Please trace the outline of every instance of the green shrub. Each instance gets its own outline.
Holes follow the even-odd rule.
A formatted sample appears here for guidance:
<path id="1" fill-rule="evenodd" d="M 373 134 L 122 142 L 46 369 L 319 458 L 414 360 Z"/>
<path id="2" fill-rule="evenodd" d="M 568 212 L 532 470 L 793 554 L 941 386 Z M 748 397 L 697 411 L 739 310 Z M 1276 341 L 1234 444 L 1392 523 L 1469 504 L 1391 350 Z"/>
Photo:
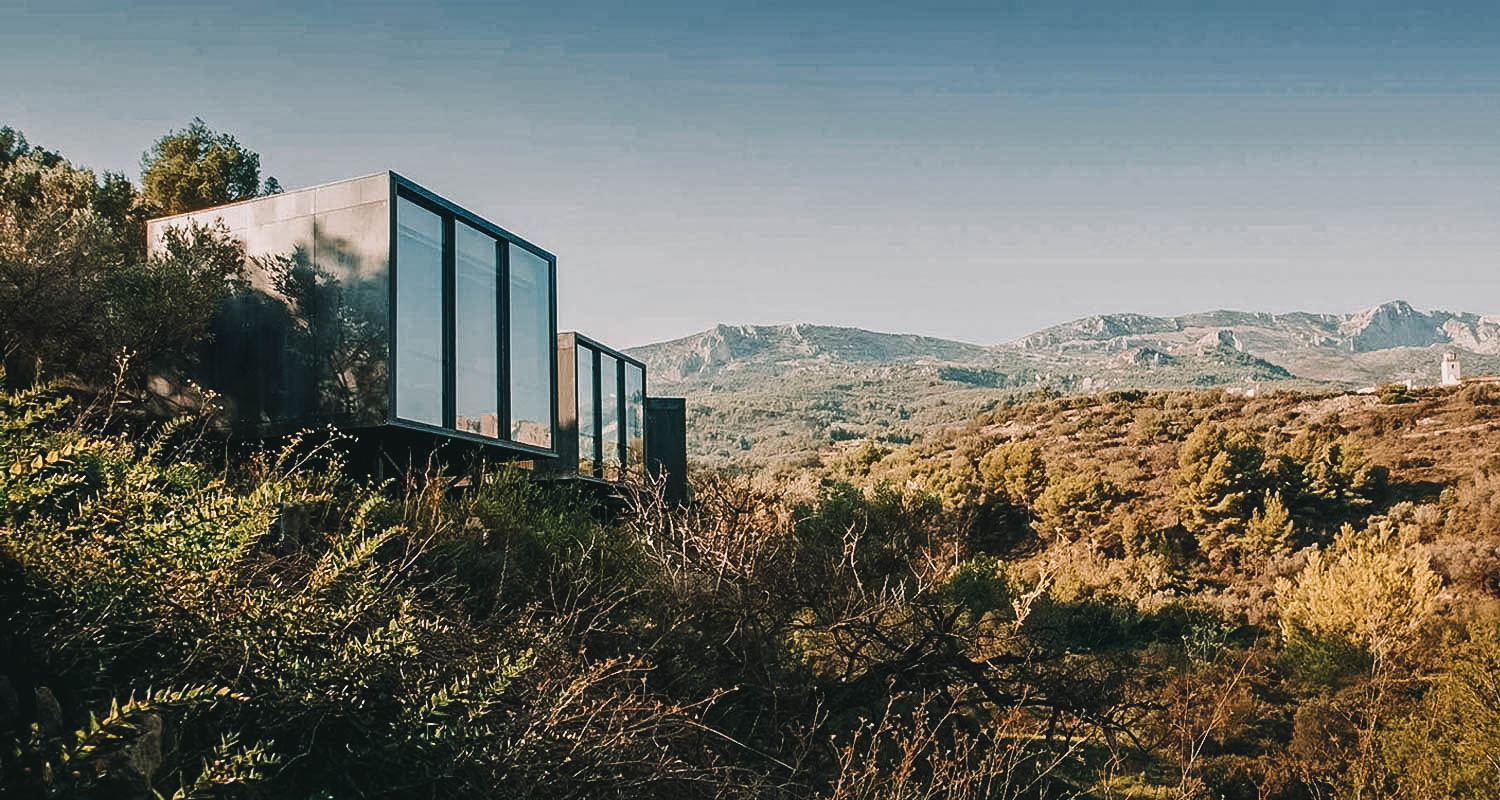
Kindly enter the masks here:
<path id="1" fill-rule="evenodd" d="M 958 604 L 965 608 L 972 614 L 979 615 L 1007 610 L 1011 599 L 1010 583 L 1002 562 L 994 556 L 981 554 L 958 565 L 948 579 L 947 589 Z"/>
<path id="2" fill-rule="evenodd" d="M 1315 427 L 1299 434 L 1283 447 L 1274 464 L 1272 478 L 1300 527 L 1306 532 L 1333 531 L 1343 524 L 1359 521 L 1386 494 L 1389 472 L 1383 467 L 1370 464 L 1359 446 L 1338 430 L 1327 427 Z M 1304 537 L 1302 544 L 1320 543 L 1325 537 Z"/>
<path id="3" fill-rule="evenodd" d="M 1108 532 L 1108 522 L 1121 496 L 1120 489 L 1097 471 L 1077 471 L 1053 476 L 1036 501 L 1034 509 L 1041 529 L 1064 539 L 1077 540 L 1100 536 Z M 1109 546 L 1111 543 L 1100 541 L 1101 545 Z"/>
<path id="4" fill-rule="evenodd" d="M 232 135 L 211 130 L 202 119 L 195 118 L 186 129 L 171 132 L 157 140 L 142 158 L 143 199 L 160 215 L 173 215 L 254 197 L 261 192 L 259 155 L 238 144 Z M 280 188 L 274 178 L 268 178 L 264 188 L 269 194 Z"/>
<path id="5" fill-rule="evenodd" d="M 1322 682 L 1337 674 L 1352 674 L 1368 666 L 1388 670 L 1421 647 L 1437 608 L 1439 580 L 1428 566 L 1427 557 L 1413 542 L 1404 541 L 1395 526 L 1380 520 L 1362 531 L 1346 525 L 1329 550 L 1311 554 L 1306 567 L 1293 580 L 1281 579 L 1276 584 L 1282 634 L 1290 654 L 1314 673 L 1312 677 Z"/>
<path id="6" fill-rule="evenodd" d="M 1380 403 L 1386 405 L 1393 405 L 1414 402 L 1415 398 L 1409 388 L 1405 384 L 1387 383 L 1379 386 L 1377 390 L 1377 396 Z"/>
<path id="7" fill-rule="evenodd" d="M 1288 554 L 1295 548 L 1295 529 L 1288 510 L 1278 495 L 1267 495 L 1262 508 L 1254 511 L 1242 534 L 1234 543 L 1243 561 L 1249 566 L 1262 566 L 1272 558 Z"/>
<path id="8" fill-rule="evenodd" d="M 997 445 L 981 458 L 978 465 L 979 477 L 987 490 L 1003 494 L 1013 506 L 1032 507 L 1049 484 L 1047 468 L 1040 449 L 1035 442 L 1023 441 Z"/>
<path id="9" fill-rule="evenodd" d="M 140 231 L 146 212 L 132 186 L 123 176 L 107 173 L 100 177 L 49 152 L 29 145 L 10 128 L 0 130 L 0 275 L 0 347 L 12 385 L 28 384 L 41 378 L 76 378 L 98 387 L 113 379 L 120 357 L 128 355 L 135 386 L 150 371 L 181 367 L 208 333 L 211 319 L 242 273 L 242 257 L 224 229 L 197 229 L 168 237 L 162 254 L 147 257 Z"/>
<path id="10" fill-rule="evenodd" d="M 1185 527 L 1202 537 L 1212 537 L 1213 543 L 1240 531 L 1264 496 L 1267 480 L 1262 471 L 1266 453 L 1249 433 L 1206 420 L 1198 426 L 1183 444 L 1179 453 L 1177 475 L 1177 506 Z"/>
<path id="11" fill-rule="evenodd" d="M 1496 771 L 1495 754 L 1500 751 L 1500 666 L 1500 630 L 1493 625 L 1481 625 L 1467 641 L 1448 646 L 1440 668 L 1420 702 L 1410 713 L 1384 733 L 1382 753 L 1387 776 L 1393 780 L 1399 796 L 1423 800 L 1450 798 L 1457 800 L 1477 800 L 1494 797 Z"/>
<path id="12" fill-rule="evenodd" d="M 833 481 L 823 486 L 815 503 L 798 505 L 792 510 L 796 519 L 795 534 L 807 551 L 810 564 L 834 565 L 839 562 L 838 554 L 844 554 L 860 575 L 890 576 L 899 579 L 909 574 L 909 564 L 931 540 L 931 524 L 941 511 L 937 498 L 931 495 L 904 492 L 888 484 L 882 484 L 867 492 L 847 483 Z"/>

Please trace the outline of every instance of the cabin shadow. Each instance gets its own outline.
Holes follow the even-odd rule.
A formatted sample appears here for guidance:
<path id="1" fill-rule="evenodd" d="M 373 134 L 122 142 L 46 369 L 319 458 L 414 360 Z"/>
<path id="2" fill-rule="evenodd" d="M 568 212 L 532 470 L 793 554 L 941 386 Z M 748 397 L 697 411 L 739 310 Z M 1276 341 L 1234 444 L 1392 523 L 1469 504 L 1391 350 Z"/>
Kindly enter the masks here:
<path id="1" fill-rule="evenodd" d="M 386 345 L 384 299 L 371 303 L 370 296 L 384 294 L 385 286 L 369 278 L 345 284 L 330 270 L 313 261 L 308 248 L 299 246 L 289 254 L 256 258 L 257 267 L 269 282 L 269 287 L 247 286 L 231 295 L 214 321 L 213 336 L 200 357 L 202 385 L 217 394 L 234 427 L 244 432 L 270 436 L 297 428 L 331 423 L 343 427 L 360 427 L 373 421 L 370 412 L 385 408 Z M 340 238 L 319 237 L 315 252 L 333 253 L 336 260 L 357 263 L 359 256 Z M 357 268 L 344 274 L 363 274 Z"/>

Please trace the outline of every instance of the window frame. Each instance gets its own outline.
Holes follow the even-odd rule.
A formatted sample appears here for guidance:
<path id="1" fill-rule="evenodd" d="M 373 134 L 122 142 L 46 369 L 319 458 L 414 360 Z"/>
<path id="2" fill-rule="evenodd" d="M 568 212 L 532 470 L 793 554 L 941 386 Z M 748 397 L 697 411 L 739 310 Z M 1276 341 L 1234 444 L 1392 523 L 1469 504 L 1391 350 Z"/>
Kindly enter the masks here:
<path id="1" fill-rule="evenodd" d="M 449 219 L 438 209 L 405 194 L 398 194 L 393 189 L 390 201 L 389 265 L 387 278 L 389 286 L 387 330 L 387 419 L 389 423 L 421 429 L 442 429 L 425 422 L 398 417 L 398 351 L 397 344 L 399 283 L 395 265 L 398 258 L 400 234 L 400 200 L 407 200 L 422 209 L 433 213 L 438 219 L 440 232 L 439 257 L 441 275 L 438 282 L 442 305 L 439 314 L 443 330 L 439 335 L 440 359 L 439 387 L 441 393 L 439 415 L 445 424 L 450 418 L 448 377 L 451 348 L 447 333 L 452 327 L 450 318 L 451 310 L 449 281 L 451 277 L 452 238 Z"/>
<path id="2" fill-rule="evenodd" d="M 500 326 L 501 342 L 501 356 L 504 378 L 501 383 L 504 432 L 504 440 L 515 446 L 527 447 L 555 455 L 559 452 L 558 438 L 559 431 L 558 410 L 560 390 L 557 379 L 558 350 L 557 344 L 556 274 L 555 257 L 517 237 L 509 240 L 499 239 L 501 279 L 503 283 L 500 289 L 501 318 L 506 323 Z M 515 245 L 543 260 L 547 266 L 547 293 L 549 300 L 548 327 L 542 340 L 548 351 L 548 365 L 545 373 L 549 386 L 547 406 L 550 446 L 546 448 L 518 442 L 511 438 L 511 427 L 514 421 L 512 394 L 515 387 L 511 380 L 512 337 L 511 302 L 512 298 L 511 249 L 508 245 Z"/>
<path id="3" fill-rule="evenodd" d="M 507 314 L 509 296 L 508 287 L 499 284 L 508 274 L 508 250 L 505 240 L 497 238 L 484 229 L 474 226 L 461 216 L 451 219 L 453 259 L 453 276 L 452 291 L 445 291 L 445 302 L 453 307 L 453 319 L 451 324 L 452 362 L 451 368 L 445 364 L 445 380 L 451 372 L 453 384 L 448 403 L 453 406 L 451 417 L 445 415 L 445 426 L 461 433 L 473 433 L 457 429 L 457 421 L 458 305 L 457 297 L 458 279 L 458 227 L 461 223 L 493 243 L 491 262 L 495 271 L 496 287 L 493 310 L 496 329 L 495 353 L 496 361 L 495 409 L 497 416 L 497 435 L 493 437 L 476 434 L 489 441 L 508 441 L 504 425 L 509 416 L 506 369 L 509 363 Z M 445 217 L 445 237 L 450 219 Z"/>
<path id="4" fill-rule="evenodd" d="M 549 458 L 558 454 L 558 422 L 557 347 L 556 258 L 553 254 L 392 172 L 389 191 L 390 229 L 388 260 L 389 306 L 387 333 L 387 425 Z M 398 199 L 403 199 L 438 215 L 443 220 L 442 266 L 442 305 L 443 425 L 437 426 L 396 417 L 396 347 L 397 279 Z M 497 385 L 500 418 L 500 437 L 489 437 L 456 429 L 456 222 L 461 222 L 496 240 L 498 344 Z M 548 342 L 550 386 L 550 447 L 544 448 L 510 439 L 510 281 L 509 245 L 519 246 L 547 262 Z"/>

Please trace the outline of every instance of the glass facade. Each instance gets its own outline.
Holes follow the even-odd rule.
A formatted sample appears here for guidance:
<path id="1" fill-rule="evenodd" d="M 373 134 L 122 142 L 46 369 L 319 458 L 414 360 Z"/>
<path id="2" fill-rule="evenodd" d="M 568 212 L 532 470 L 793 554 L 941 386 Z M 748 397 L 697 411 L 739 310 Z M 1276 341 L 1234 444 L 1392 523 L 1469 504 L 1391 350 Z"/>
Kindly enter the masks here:
<path id="1" fill-rule="evenodd" d="M 571 426 L 576 421 L 578 473 L 612 482 L 644 474 L 646 463 L 646 394 L 644 366 L 604 346 L 573 333 L 559 336 L 559 351 L 572 354 L 559 363 L 564 369 L 573 369 L 575 407 L 576 416 L 566 418 Z"/>
<path id="2" fill-rule="evenodd" d="M 618 379 L 619 360 L 602 352 L 599 357 L 599 390 L 600 403 L 599 436 L 603 443 L 601 463 L 602 469 L 601 478 L 612 481 L 621 479 L 621 456 L 619 442 L 621 428 Z"/>
<path id="3" fill-rule="evenodd" d="M 644 425 L 645 375 L 643 367 L 622 361 L 624 372 L 624 410 L 625 464 L 627 471 L 636 474 L 642 473 L 644 465 Z"/>
<path id="4" fill-rule="evenodd" d="M 552 260 L 487 224 L 437 200 L 398 187 L 396 275 L 396 418 L 552 451 L 555 408 Z"/>
<path id="5" fill-rule="evenodd" d="M 458 430 L 493 438 L 500 437 L 500 361 L 499 271 L 497 240 L 461 222 L 455 224 L 455 426 Z"/>
<path id="6" fill-rule="evenodd" d="M 576 349 L 576 381 L 578 444 L 578 470 L 580 474 L 591 475 L 595 473 L 597 462 L 596 448 L 598 443 L 597 428 L 595 417 L 595 383 L 594 350 L 580 345 Z"/>
<path id="7" fill-rule="evenodd" d="M 397 228 L 395 288 L 395 416 L 401 419 L 437 426 L 443 425 L 443 219 L 437 214 L 403 197 L 397 200 Z"/>
<path id="8" fill-rule="evenodd" d="M 512 440 L 543 448 L 551 448 L 553 401 L 551 388 L 553 376 L 552 349 L 554 345 L 551 315 L 551 269 L 547 260 L 516 244 L 509 246 L 510 376 L 510 435 Z"/>

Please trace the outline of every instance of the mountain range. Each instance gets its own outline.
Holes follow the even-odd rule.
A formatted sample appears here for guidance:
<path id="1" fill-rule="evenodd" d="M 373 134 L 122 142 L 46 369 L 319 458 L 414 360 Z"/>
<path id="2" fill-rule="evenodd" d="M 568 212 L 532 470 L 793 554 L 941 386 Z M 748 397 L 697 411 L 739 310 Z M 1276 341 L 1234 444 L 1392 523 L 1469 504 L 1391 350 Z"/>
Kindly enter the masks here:
<path id="1" fill-rule="evenodd" d="M 1039 389 L 1067 392 L 1133 388 L 1230 387 L 1244 391 L 1278 388 L 1345 390 L 1389 382 L 1436 383 L 1443 352 L 1457 352 L 1468 374 L 1500 371 L 1500 316 L 1421 310 L 1399 300 L 1347 314 L 1263 313 L 1220 310 L 1169 317 L 1128 314 L 1095 315 L 1054 326 L 1003 344 L 979 345 L 931 337 L 808 324 L 719 326 L 693 335 L 629 350 L 648 365 L 652 393 L 688 396 L 693 453 L 708 461 L 757 463 L 806 458 L 841 440 L 869 438 L 907 442 L 933 427 L 959 422 L 1015 393 Z"/>

